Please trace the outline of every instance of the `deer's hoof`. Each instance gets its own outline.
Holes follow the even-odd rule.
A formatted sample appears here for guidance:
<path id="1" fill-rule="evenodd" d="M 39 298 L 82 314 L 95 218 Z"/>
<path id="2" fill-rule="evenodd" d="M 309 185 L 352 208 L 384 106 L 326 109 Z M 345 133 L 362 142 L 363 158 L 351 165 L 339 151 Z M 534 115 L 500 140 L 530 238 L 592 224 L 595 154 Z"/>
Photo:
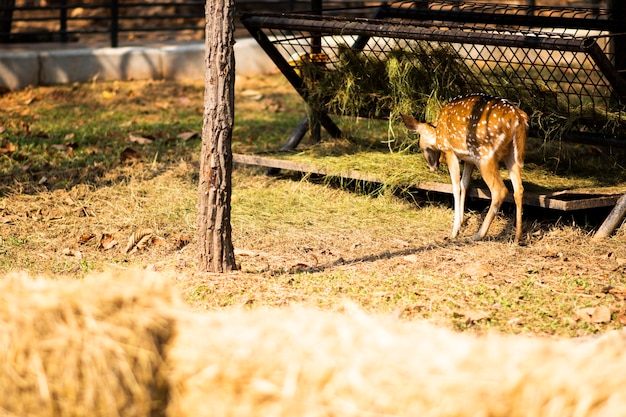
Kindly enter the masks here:
<path id="1" fill-rule="evenodd" d="M 472 238 L 473 241 L 479 241 L 483 239 L 483 235 L 482 237 L 479 233 L 476 233 Z"/>

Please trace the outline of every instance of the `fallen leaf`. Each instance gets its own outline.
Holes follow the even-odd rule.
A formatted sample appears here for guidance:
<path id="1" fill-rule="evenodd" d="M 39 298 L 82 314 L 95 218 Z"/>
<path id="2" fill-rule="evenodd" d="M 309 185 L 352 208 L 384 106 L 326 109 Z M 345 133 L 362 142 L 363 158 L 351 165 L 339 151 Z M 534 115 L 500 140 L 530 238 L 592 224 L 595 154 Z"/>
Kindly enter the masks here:
<path id="1" fill-rule="evenodd" d="M 578 321 L 582 321 L 588 323 L 606 323 L 611 321 L 611 313 L 610 309 L 604 306 L 600 306 L 598 307 L 591 307 L 580 309 L 574 312 L 573 319 Z"/>
<path id="2" fill-rule="evenodd" d="M 163 101 L 159 101 L 154 104 L 155 106 L 156 107 L 160 109 L 166 110 L 168 109 L 170 104 L 167 102 Z"/>
<path id="3" fill-rule="evenodd" d="M 69 248 L 64 248 L 61 252 L 63 255 L 68 256 L 72 256 L 77 258 L 78 259 L 82 259 L 83 255 L 82 256 L 82 252 L 78 251 L 73 251 Z"/>
<path id="4" fill-rule="evenodd" d="M 114 91 L 104 90 L 102 93 L 103 98 L 106 99 L 110 99 L 114 97 L 115 97 L 116 93 Z"/>
<path id="5" fill-rule="evenodd" d="M 461 273 L 461 275 L 466 275 L 473 279 L 484 278 L 492 274 L 491 270 L 490 270 L 486 264 L 480 262 L 476 262 L 467 266 Z"/>
<path id="6" fill-rule="evenodd" d="M 466 324 L 470 324 L 489 318 L 491 314 L 490 312 L 482 311 L 466 310 L 466 311 L 454 313 L 455 316 L 464 320 Z"/>
<path id="7" fill-rule="evenodd" d="M 186 141 L 196 136 L 199 136 L 199 132 L 195 132 L 191 131 L 189 132 L 184 132 L 177 135 L 176 138 Z"/>
<path id="8" fill-rule="evenodd" d="M 393 239 L 393 242 L 398 245 L 405 248 L 409 247 L 409 243 L 406 241 L 399 239 Z"/>
<path id="9" fill-rule="evenodd" d="M 626 300 L 626 287 L 621 286 L 619 287 L 613 287 L 609 289 L 608 288 L 608 293 L 612 295 L 617 299 L 622 301 Z"/>
<path id="10" fill-rule="evenodd" d="M 140 161 L 141 157 L 139 153 L 131 148 L 125 148 L 122 152 L 120 156 L 121 162 L 136 161 Z"/>
<path id="11" fill-rule="evenodd" d="M 179 250 L 186 246 L 186 245 L 190 243 L 191 239 L 187 236 L 183 235 L 173 235 L 172 237 L 174 240 L 174 247 Z"/>
<path id="12" fill-rule="evenodd" d="M 301 263 L 296 263 L 289 268 L 290 272 L 293 273 L 307 272 L 312 270 L 314 268 L 313 267 L 307 264 Z"/>
<path id="13" fill-rule="evenodd" d="M 602 306 L 596 308 L 591 317 L 592 322 L 595 323 L 606 323 L 611 321 L 611 311 L 608 307 Z"/>
<path id="14" fill-rule="evenodd" d="M 139 250 L 143 250 L 151 241 L 153 237 L 153 231 L 150 229 L 142 229 L 138 231 L 131 234 L 128 241 L 127 245 L 125 249 L 125 253 L 133 253 Z"/>
<path id="15" fill-rule="evenodd" d="M 242 96 L 255 101 L 261 100 L 263 97 L 262 93 L 259 92 L 254 90 L 245 90 L 241 92 L 241 96 Z"/>
<path id="16" fill-rule="evenodd" d="M 411 263 L 417 263 L 419 260 L 419 256 L 416 254 L 409 254 L 411 255 L 407 255 L 402 258 L 404 260 Z"/>
<path id="17" fill-rule="evenodd" d="M 95 237 L 95 235 L 90 233 L 88 233 L 81 235 L 78 239 L 78 243 L 80 244 L 84 244 Z"/>
<path id="18" fill-rule="evenodd" d="M 265 102 L 264 109 L 268 111 L 275 112 L 273 113 L 281 112 L 285 109 L 282 103 L 278 101 L 274 100 L 269 100 Z"/>
<path id="19" fill-rule="evenodd" d="M 160 237 L 154 236 L 152 239 L 152 243 L 155 245 L 161 246 L 165 246 L 166 244 L 166 240 Z"/>
<path id="20" fill-rule="evenodd" d="M 153 142 L 153 139 L 141 136 L 130 134 L 129 137 L 130 141 L 136 143 L 143 145 L 145 144 L 149 144 Z"/>
<path id="21" fill-rule="evenodd" d="M 9 154 L 14 152 L 18 150 L 18 148 L 16 145 L 9 141 L 6 141 L 0 149 L 0 154 Z"/>
<path id="22" fill-rule="evenodd" d="M 67 146 L 63 144 L 53 144 L 49 146 L 52 148 L 58 151 L 65 151 L 67 150 Z"/>
<path id="23" fill-rule="evenodd" d="M 617 315 L 617 318 L 620 323 L 621 324 L 626 326 L 626 312 L 622 312 Z"/>
<path id="24" fill-rule="evenodd" d="M 523 325 L 522 319 L 518 317 L 514 317 L 507 321 L 507 325 L 515 326 L 519 326 Z"/>
<path id="25" fill-rule="evenodd" d="M 118 243 L 113 237 L 113 236 L 107 233 L 100 235 L 97 247 L 104 250 L 108 250 L 116 246 Z"/>

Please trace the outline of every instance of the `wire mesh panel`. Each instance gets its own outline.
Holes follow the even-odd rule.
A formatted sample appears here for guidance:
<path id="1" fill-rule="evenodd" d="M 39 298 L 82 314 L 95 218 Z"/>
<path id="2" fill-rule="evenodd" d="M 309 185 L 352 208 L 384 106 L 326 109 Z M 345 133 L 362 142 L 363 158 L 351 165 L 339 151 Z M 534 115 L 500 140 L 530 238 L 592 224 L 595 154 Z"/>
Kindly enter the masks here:
<path id="1" fill-rule="evenodd" d="M 626 145 L 626 82 L 614 66 L 614 40 L 620 35 L 604 10 L 519 6 L 442 1 L 404 2 L 385 4 L 372 19 L 347 18 L 300 14 L 250 14 L 242 16 L 243 23 L 314 110 L 345 115 L 357 115 L 380 118 L 396 118 L 401 113 L 408 113 L 427 120 L 434 120 L 442 103 L 459 94 L 482 92 L 507 98 L 518 103 L 531 117 L 531 128 L 543 136 Z"/>

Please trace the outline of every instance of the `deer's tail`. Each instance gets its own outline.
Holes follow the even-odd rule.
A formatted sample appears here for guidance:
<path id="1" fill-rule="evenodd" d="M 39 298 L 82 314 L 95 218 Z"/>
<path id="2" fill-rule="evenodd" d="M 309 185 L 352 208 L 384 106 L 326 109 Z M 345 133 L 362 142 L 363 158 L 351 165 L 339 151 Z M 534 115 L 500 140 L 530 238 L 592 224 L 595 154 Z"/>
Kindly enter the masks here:
<path id="1" fill-rule="evenodd" d="M 517 116 L 515 125 L 513 126 L 513 130 L 512 134 L 513 138 L 513 143 L 514 157 L 516 162 L 521 166 L 523 166 L 523 158 L 526 144 L 529 125 L 529 118 L 526 112 L 520 109 L 517 109 Z"/>

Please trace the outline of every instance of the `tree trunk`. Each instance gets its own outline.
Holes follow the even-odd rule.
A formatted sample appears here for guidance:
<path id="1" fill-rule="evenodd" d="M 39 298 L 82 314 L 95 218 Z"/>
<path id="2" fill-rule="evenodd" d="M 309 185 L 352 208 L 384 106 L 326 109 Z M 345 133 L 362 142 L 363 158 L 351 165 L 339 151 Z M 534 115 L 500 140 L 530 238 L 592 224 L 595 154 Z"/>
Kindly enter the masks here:
<path id="1" fill-rule="evenodd" d="M 200 270 L 208 272 L 223 272 L 235 270 L 236 266 L 232 242 L 230 216 L 231 212 L 232 166 L 232 155 L 231 144 L 234 115 L 234 35 L 233 0 L 207 0 L 205 8 L 206 15 L 205 64 L 205 90 L 199 186 L 199 211 L 198 215 Z"/>

